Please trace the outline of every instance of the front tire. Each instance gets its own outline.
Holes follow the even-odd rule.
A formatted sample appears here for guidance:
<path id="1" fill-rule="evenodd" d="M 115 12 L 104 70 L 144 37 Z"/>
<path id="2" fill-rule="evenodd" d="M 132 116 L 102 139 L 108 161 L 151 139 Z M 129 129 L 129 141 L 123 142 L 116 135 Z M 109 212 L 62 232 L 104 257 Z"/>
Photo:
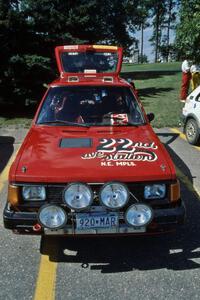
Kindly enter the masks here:
<path id="1" fill-rule="evenodd" d="M 196 121 L 197 120 L 191 119 L 189 119 L 186 121 L 185 130 L 186 137 L 189 143 L 193 145 L 198 145 L 200 142 L 200 135 L 198 125 Z"/>

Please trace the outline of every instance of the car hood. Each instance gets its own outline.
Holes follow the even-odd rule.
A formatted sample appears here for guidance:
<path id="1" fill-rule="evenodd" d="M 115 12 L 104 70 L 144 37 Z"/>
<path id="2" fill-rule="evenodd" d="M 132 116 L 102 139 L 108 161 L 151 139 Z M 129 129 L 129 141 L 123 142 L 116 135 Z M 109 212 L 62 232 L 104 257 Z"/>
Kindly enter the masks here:
<path id="1" fill-rule="evenodd" d="M 16 177 L 11 180 L 26 182 L 35 182 L 58 183 L 78 181 L 87 182 L 103 182 L 115 180 L 126 182 L 161 180 L 167 180 L 173 178 L 175 171 L 168 154 L 163 146 L 149 125 L 135 127 L 130 126 L 112 127 L 92 127 L 88 128 L 78 127 L 73 127 L 33 126 L 26 138 L 19 152 L 14 166 L 15 170 L 14 173 Z"/>

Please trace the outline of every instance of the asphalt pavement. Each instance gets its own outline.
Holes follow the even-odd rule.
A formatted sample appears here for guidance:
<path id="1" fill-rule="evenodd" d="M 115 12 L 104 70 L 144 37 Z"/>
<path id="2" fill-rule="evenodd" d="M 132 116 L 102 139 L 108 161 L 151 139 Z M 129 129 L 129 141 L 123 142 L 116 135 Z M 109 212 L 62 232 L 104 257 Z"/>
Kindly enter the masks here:
<path id="1" fill-rule="evenodd" d="M 1 262 L 0 267 L 0 299 L 32 299 L 36 300 L 51 299 L 61 300 L 82 299 L 146 299 L 200 299 L 200 289 L 199 281 L 200 275 L 200 184 L 200 164 L 199 160 L 200 148 L 191 146 L 184 140 L 179 132 L 164 127 L 164 129 L 155 130 L 169 152 L 177 168 L 177 173 L 181 181 L 181 193 L 187 209 L 187 216 L 186 223 L 174 233 L 148 237 L 98 238 L 94 237 L 90 239 L 83 238 L 79 239 L 31 236 L 16 235 L 3 228 L 2 218 L 0 218 L 0 234 L 1 238 L 0 249 Z M 10 161 L 19 147 L 27 131 L 26 129 L 0 128 L 0 212 L 1 216 L 6 201 L 7 185 L 7 177 Z"/>

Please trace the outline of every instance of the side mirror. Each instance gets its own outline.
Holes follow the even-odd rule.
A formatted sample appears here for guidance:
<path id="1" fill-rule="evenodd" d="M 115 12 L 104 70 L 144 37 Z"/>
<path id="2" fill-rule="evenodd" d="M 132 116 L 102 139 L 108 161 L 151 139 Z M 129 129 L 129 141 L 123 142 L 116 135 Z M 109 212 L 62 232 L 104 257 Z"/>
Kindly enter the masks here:
<path id="1" fill-rule="evenodd" d="M 147 117 L 149 121 L 149 122 L 153 121 L 155 117 L 154 113 L 149 113 L 148 112 Z"/>
<path id="2" fill-rule="evenodd" d="M 198 102 L 200 102 L 200 95 L 198 95 L 195 100 Z"/>

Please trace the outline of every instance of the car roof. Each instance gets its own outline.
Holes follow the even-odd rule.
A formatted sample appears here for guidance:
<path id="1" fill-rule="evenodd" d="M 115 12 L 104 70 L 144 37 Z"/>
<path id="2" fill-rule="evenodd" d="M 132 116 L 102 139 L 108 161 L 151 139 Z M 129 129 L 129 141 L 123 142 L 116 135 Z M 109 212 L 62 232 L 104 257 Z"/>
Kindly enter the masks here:
<path id="1" fill-rule="evenodd" d="M 126 80 L 121 78 L 117 76 L 113 77 L 109 76 L 110 77 L 103 76 L 105 77 L 96 77 L 98 78 L 92 77 L 86 77 L 86 78 L 83 76 L 69 76 L 66 78 L 59 78 L 55 80 L 51 83 L 50 82 L 49 87 L 62 86 L 71 86 L 78 85 L 82 86 L 86 85 L 93 86 L 122 86 L 129 87 L 131 86 Z"/>

